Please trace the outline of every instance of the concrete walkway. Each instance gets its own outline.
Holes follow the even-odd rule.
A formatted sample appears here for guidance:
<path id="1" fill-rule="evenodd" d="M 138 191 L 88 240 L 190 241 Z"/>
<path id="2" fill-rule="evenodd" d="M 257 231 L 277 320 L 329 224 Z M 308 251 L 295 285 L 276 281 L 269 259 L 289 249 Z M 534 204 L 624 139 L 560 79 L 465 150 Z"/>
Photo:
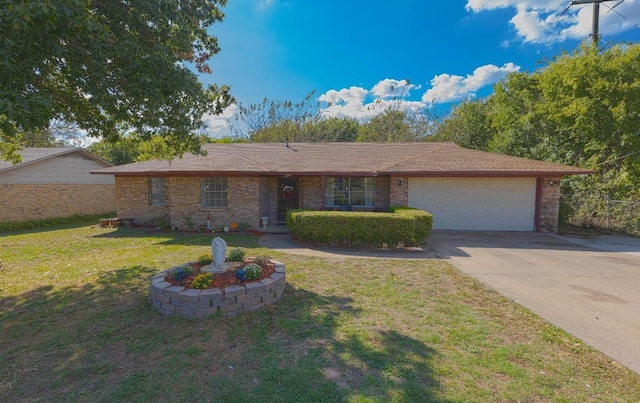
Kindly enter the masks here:
<path id="1" fill-rule="evenodd" d="M 292 241 L 290 235 L 270 234 L 260 237 L 259 244 L 264 247 L 294 254 L 324 257 L 351 257 L 420 259 L 429 258 L 447 259 L 460 270 L 537 314 L 638 373 L 640 369 L 640 239 L 609 236 L 586 238 L 533 233 L 467 231 L 434 231 L 421 251 L 359 250 L 302 246 Z"/>

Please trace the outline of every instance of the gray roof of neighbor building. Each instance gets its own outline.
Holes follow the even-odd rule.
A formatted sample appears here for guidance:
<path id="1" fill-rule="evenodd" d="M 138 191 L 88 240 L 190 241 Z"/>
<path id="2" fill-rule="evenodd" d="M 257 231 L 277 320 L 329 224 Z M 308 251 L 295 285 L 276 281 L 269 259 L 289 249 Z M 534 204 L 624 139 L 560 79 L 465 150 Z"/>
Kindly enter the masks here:
<path id="1" fill-rule="evenodd" d="M 411 143 L 319 143 L 254 143 L 208 144 L 202 147 L 207 156 L 187 154 L 181 158 L 172 160 L 154 160 L 117 166 L 96 170 L 91 173 L 121 176 L 170 176 L 215 174 L 234 175 L 337 175 L 341 174 L 362 175 L 481 176 L 535 176 L 546 175 L 587 174 L 593 171 L 577 167 L 462 148 L 452 143 L 435 143 L 431 142 Z"/>
<path id="2" fill-rule="evenodd" d="M 111 165 L 111 164 L 90 153 L 79 147 L 27 147 L 18 151 L 22 158 L 22 162 L 18 164 L 13 164 L 10 162 L 0 159 L 0 172 L 11 169 L 17 169 L 23 166 L 39 162 L 44 160 L 62 155 L 78 152 L 91 158 L 104 163 L 107 165 Z"/>

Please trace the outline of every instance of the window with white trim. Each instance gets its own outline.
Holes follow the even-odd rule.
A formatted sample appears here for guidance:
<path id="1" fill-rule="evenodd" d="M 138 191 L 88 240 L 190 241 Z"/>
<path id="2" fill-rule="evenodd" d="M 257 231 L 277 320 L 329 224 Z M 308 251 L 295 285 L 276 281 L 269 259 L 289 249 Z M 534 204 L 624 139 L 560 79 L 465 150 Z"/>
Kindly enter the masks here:
<path id="1" fill-rule="evenodd" d="M 150 205 L 155 206 L 164 206 L 166 202 L 165 195 L 165 177 L 153 177 L 149 179 L 149 201 Z"/>
<path id="2" fill-rule="evenodd" d="M 325 207 L 332 207 L 349 206 L 356 207 L 375 207 L 375 177 L 327 177 L 325 191 Z"/>
<path id="3" fill-rule="evenodd" d="M 227 208 L 227 177 L 207 177 L 202 179 L 202 206 L 210 208 Z"/>

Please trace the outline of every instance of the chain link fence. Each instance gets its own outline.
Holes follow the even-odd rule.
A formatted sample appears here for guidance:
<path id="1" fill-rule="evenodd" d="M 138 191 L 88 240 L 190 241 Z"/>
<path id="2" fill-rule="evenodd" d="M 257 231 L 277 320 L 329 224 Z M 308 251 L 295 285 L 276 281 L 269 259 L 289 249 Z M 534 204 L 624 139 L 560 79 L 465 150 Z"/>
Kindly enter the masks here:
<path id="1" fill-rule="evenodd" d="M 571 196 L 565 195 L 561 195 L 560 215 L 560 222 L 586 228 L 593 228 L 605 231 L 609 231 L 625 235 L 636 236 L 640 236 L 640 201 L 629 201 L 613 200 L 605 195 L 594 194 L 590 195 L 575 195 Z"/>

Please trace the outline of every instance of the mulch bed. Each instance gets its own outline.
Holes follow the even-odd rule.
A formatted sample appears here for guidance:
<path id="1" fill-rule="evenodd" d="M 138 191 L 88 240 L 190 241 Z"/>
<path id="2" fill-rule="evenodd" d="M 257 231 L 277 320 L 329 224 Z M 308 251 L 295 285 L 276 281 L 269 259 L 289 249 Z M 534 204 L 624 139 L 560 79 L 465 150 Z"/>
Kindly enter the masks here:
<path id="1" fill-rule="evenodd" d="M 259 279 L 252 281 L 247 281 L 243 282 L 235 277 L 235 270 L 222 273 L 213 273 L 213 280 L 211 284 L 208 288 L 216 288 L 223 289 L 231 285 L 244 285 L 248 283 L 260 281 L 271 276 L 275 271 L 275 266 L 273 263 L 269 263 L 263 267 L 262 275 Z M 195 262 L 190 263 L 190 265 L 193 269 L 193 274 L 188 276 L 183 281 L 177 281 L 171 278 L 171 273 L 168 273 L 165 277 L 165 281 L 173 285 L 182 286 L 186 288 L 190 288 L 191 283 L 196 276 L 201 273 L 202 264 Z M 246 261 L 245 264 L 251 263 L 250 261 Z M 241 268 L 244 266 L 240 266 L 236 270 Z"/>

